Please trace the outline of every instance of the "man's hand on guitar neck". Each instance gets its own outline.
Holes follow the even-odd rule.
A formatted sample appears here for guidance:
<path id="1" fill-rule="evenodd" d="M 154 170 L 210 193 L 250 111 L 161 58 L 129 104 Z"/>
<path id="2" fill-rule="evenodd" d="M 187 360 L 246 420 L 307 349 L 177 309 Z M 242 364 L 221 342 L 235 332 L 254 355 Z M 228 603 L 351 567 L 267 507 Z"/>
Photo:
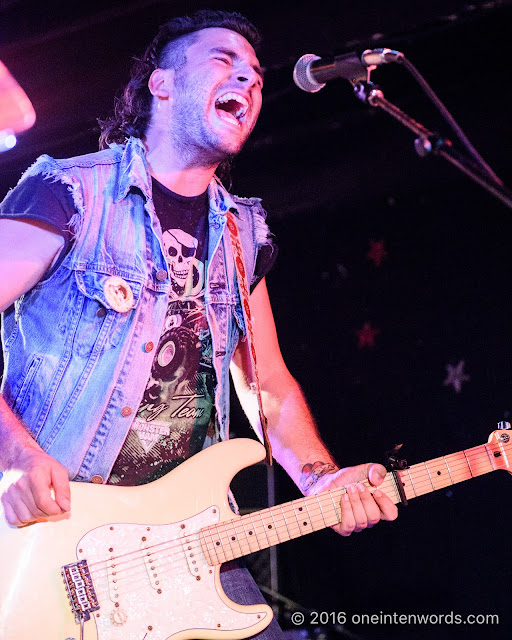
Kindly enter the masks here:
<path id="1" fill-rule="evenodd" d="M 305 465 L 302 471 L 301 480 L 301 487 L 306 496 L 341 487 L 346 488 L 346 493 L 342 494 L 340 503 L 341 507 L 341 524 L 331 527 L 342 536 L 347 536 L 354 532 L 359 532 L 376 524 L 381 520 L 393 520 L 397 518 L 398 513 L 396 505 L 379 489 L 371 490 L 363 483 L 368 482 L 374 487 L 378 487 L 383 481 L 386 475 L 386 470 L 382 465 L 370 463 L 339 469 L 332 463 L 316 463 L 312 465 Z"/>
<path id="2" fill-rule="evenodd" d="M 42 450 L 26 431 L 5 403 L 4 399 L 0 395 L 0 469 L 4 474 L 1 484 L 2 489 L 1 500 L 6 521 L 13 526 L 22 526 L 43 518 L 60 515 L 70 510 L 70 491 L 68 473 L 62 465 Z"/>

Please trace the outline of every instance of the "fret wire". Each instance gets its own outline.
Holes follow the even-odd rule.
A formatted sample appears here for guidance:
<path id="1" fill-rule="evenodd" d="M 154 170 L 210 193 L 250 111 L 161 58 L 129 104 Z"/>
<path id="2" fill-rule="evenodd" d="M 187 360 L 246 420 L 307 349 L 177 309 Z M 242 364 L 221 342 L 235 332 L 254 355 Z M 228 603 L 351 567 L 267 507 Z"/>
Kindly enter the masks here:
<path id="1" fill-rule="evenodd" d="M 333 516 L 328 519 L 333 521 L 330 522 L 330 526 L 335 526 L 333 525 L 339 524 L 339 518 L 338 511 L 336 508 L 335 503 L 332 496 L 333 491 L 329 491 L 322 494 L 327 502 L 330 508 L 332 504 L 333 510 Z"/>
<path id="2" fill-rule="evenodd" d="M 487 454 L 489 461 L 490 464 L 493 470 L 496 470 L 496 468 L 494 464 L 494 460 L 489 453 L 489 450 L 487 445 L 484 445 L 484 448 Z M 489 444 L 491 444 L 490 442 Z"/>
<path id="3" fill-rule="evenodd" d="M 292 502 L 284 503 L 281 507 L 281 511 L 284 518 L 285 524 L 286 529 L 290 539 L 295 538 L 302 534 L 299 521 L 298 520 L 295 508 L 295 501 L 290 501 Z M 290 515 L 286 515 L 284 508 L 288 508 L 288 510 L 292 513 L 295 518 L 297 525 L 297 530 L 298 532 L 295 536 L 291 533 L 285 520 L 292 517 Z"/>
<path id="4" fill-rule="evenodd" d="M 312 495 L 307 497 L 311 511 L 313 515 L 311 520 L 313 529 L 317 530 L 321 529 L 326 527 L 321 508 L 321 506 L 317 506 L 318 500 L 316 493 Z M 319 516 L 325 524 L 322 525 L 318 516 Z M 313 522 L 317 527 L 317 529 L 313 526 Z M 315 513 L 318 508 L 319 514 Z"/>
<path id="5" fill-rule="evenodd" d="M 218 549 L 220 553 L 224 556 L 224 560 L 221 560 L 221 563 L 225 562 L 226 558 L 222 542 L 222 538 L 220 533 L 219 531 L 219 527 L 220 523 L 215 523 L 215 524 L 211 526 L 215 529 L 215 534 L 218 539 L 214 543 L 215 549 L 217 550 Z M 216 543 L 218 542 L 219 544 Z"/>
<path id="6" fill-rule="evenodd" d="M 330 491 L 324 491 L 317 494 L 316 495 L 319 505 L 322 517 L 324 523 L 324 527 L 328 527 L 338 523 L 338 517 L 335 507 L 334 510 L 334 517 L 328 512 L 331 507 L 332 498 L 330 495 Z"/>
<path id="7" fill-rule="evenodd" d="M 240 551 L 239 555 L 235 555 L 234 557 L 239 557 L 244 555 L 244 554 L 241 543 L 240 543 L 238 534 L 237 533 L 235 525 L 234 527 L 234 522 L 233 520 L 229 520 L 229 525 L 230 523 L 233 530 L 233 532 L 234 536 L 230 536 L 230 537 L 234 537 L 236 542 L 238 545 Z"/>
<path id="8" fill-rule="evenodd" d="M 211 529 L 214 529 L 215 533 L 215 539 L 214 539 L 212 535 L 212 540 L 216 553 L 219 552 L 219 555 L 216 557 L 220 557 L 220 553 L 225 556 L 224 549 L 222 543 L 222 537 L 219 531 L 219 523 L 217 522 L 214 524 L 210 525 Z M 221 542 L 218 546 L 217 542 Z M 225 562 L 225 560 L 221 560 L 221 562 Z M 218 537 L 218 541 L 214 540 L 217 539 Z"/>
<path id="9" fill-rule="evenodd" d="M 450 479 L 453 485 L 453 482 L 449 467 L 445 456 L 442 456 L 443 459 L 445 463 L 448 473 L 450 477 Z"/>
<path id="10" fill-rule="evenodd" d="M 207 527 L 207 530 L 210 535 L 211 541 L 211 545 L 215 554 L 217 561 L 215 564 L 221 564 L 218 557 L 216 547 L 214 543 L 212 532 L 212 525 L 211 525 Z"/>
<path id="11" fill-rule="evenodd" d="M 297 501 L 294 501 L 290 503 L 292 506 L 292 510 L 296 519 L 299 533 L 299 535 L 303 535 L 299 520 L 297 515 L 295 507 L 295 502 Z"/>
<path id="12" fill-rule="evenodd" d="M 304 505 L 306 509 L 308 516 L 309 522 L 311 526 L 311 530 L 313 530 L 313 526 L 311 517 L 307 503 L 308 498 L 304 497 L 306 498 L 303 498 Z"/>
<path id="13" fill-rule="evenodd" d="M 428 465 L 426 461 L 424 464 L 430 481 L 431 487 L 432 485 L 432 490 L 435 490 L 434 484 L 432 480 L 432 478 L 430 472 L 428 468 Z"/>
<path id="14" fill-rule="evenodd" d="M 463 450 L 462 453 L 463 453 L 468 466 L 471 477 L 474 477 L 473 474 L 469 460 L 465 450 Z"/>
<path id="15" fill-rule="evenodd" d="M 251 548 L 247 534 L 245 526 L 244 520 L 247 516 L 243 516 L 236 519 L 237 520 L 232 520 L 235 533 L 239 538 L 242 533 L 245 537 L 245 544 L 247 545 L 248 551 L 243 553 L 242 555 L 246 555 L 251 552 Z M 243 549 L 239 541 L 239 543 L 241 550 Z M 237 527 L 238 523 L 241 526 Z"/>
<path id="16" fill-rule="evenodd" d="M 252 517 L 253 513 L 249 513 L 248 516 L 252 526 L 252 528 L 254 532 L 254 541 L 256 545 L 259 548 L 256 550 L 261 550 L 261 548 L 262 548 L 258 539 L 258 535 L 256 527 L 254 521 Z"/>
<path id="17" fill-rule="evenodd" d="M 232 560 L 236 557 L 235 556 L 231 542 L 230 537 L 227 531 L 227 521 L 224 522 L 219 524 L 223 525 L 225 534 L 226 537 L 229 545 L 231 557 L 228 559 Z"/>
<path id="18" fill-rule="evenodd" d="M 476 474 L 477 476 L 487 472 L 495 470 L 495 467 L 489 454 L 487 445 L 483 445 L 478 447 L 474 447 L 465 451 L 467 455 L 469 462 L 471 459 L 476 463 L 483 463 L 483 459 L 487 458 L 490 467 L 488 471 L 477 471 Z M 475 477 L 475 473 L 472 468 L 471 471 L 472 477 Z M 486 455 L 484 457 L 484 451 Z"/>
<path id="19" fill-rule="evenodd" d="M 283 505 L 278 505 L 280 509 L 283 520 L 286 528 L 288 540 L 292 538 L 292 537 L 288 528 L 286 520 L 286 517 L 283 510 Z"/>
<path id="20" fill-rule="evenodd" d="M 406 470 L 408 474 L 411 486 L 412 489 L 414 493 L 414 497 L 417 497 L 417 494 L 414 487 L 414 483 L 413 483 L 411 474 L 409 469 L 406 469 Z"/>
<path id="21" fill-rule="evenodd" d="M 265 536 L 267 539 L 268 545 L 269 547 L 272 546 L 272 545 L 268 537 L 266 527 L 263 518 L 262 513 L 264 512 L 260 511 L 259 513 L 262 524 L 262 527 L 265 534 Z"/>
<path id="22" fill-rule="evenodd" d="M 502 452 L 503 450 L 503 455 L 505 459 L 507 468 L 509 468 L 508 457 L 506 456 L 506 452 L 504 451 L 505 447 L 504 443 L 500 441 L 499 443 L 499 447 Z"/>
<path id="23" fill-rule="evenodd" d="M 324 528 L 328 526 L 325 520 L 321 504 L 317 494 L 315 494 L 316 499 L 318 503 L 320 509 L 320 513 L 323 521 L 324 523 Z"/>
<path id="24" fill-rule="evenodd" d="M 273 524 L 274 529 L 276 533 L 278 539 L 278 543 L 282 542 L 281 541 L 279 538 L 278 527 L 276 526 L 272 511 L 276 508 L 274 507 L 270 508 L 269 507 L 268 511 L 271 517 Z"/>
<path id="25" fill-rule="evenodd" d="M 332 494 L 333 492 L 332 491 L 328 491 L 328 493 L 330 497 L 333 504 L 334 509 L 337 519 L 338 524 L 341 524 L 341 510 L 339 513 L 335 502 Z M 340 495 L 340 501 L 341 499 L 341 493 Z"/>

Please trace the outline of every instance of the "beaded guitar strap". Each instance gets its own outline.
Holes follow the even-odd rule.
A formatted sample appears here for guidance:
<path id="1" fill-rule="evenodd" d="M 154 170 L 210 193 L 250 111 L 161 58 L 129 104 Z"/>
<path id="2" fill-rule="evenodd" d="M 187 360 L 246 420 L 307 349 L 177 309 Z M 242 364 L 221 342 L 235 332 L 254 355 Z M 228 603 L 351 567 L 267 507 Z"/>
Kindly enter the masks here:
<path id="1" fill-rule="evenodd" d="M 270 466 L 272 463 L 272 451 L 267 431 L 267 420 L 263 410 L 260 383 L 257 368 L 252 321 L 249 302 L 249 289 L 238 228 L 233 211 L 227 210 L 227 224 L 233 252 L 236 272 L 242 299 L 242 306 L 246 329 L 247 329 L 247 338 L 254 379 L 254 384 L 258 402 L 259 416 L 262 430 L 263 442 L 266 452 L 266 461 Z"/>

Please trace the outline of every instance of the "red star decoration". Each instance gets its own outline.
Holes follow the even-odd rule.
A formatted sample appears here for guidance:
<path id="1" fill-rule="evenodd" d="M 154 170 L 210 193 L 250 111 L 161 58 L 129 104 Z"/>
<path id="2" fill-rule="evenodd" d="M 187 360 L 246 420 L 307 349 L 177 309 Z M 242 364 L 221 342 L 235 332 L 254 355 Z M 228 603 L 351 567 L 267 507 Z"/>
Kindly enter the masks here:
<path id="1" fill-rule="evenodd" d="M 362 328 L 357 331 L 358 339 L 358 348 L 369 347 L 375 347 L 375 338 L 380 332 L 380 330 L 372 327 L 370 322 L 365 322 Z"/>
<path id="2" fill-rule="evenodd" d="M 366 256 L 368 259 L 374 263 L 376 267 L 380 267 L 382 261 L 388 254 L 384 247 L 384 240 L 375 241 L 370 239 L 370 248 Z"/>

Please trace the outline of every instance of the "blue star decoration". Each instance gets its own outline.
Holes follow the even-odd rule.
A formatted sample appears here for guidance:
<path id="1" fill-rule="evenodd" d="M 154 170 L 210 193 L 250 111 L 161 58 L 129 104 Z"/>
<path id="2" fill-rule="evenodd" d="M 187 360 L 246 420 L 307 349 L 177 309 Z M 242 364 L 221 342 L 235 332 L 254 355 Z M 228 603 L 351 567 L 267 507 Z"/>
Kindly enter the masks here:
<path id="1" fill-rule="evenodd" d="M 453 386 L 456 393 L 460 393 L 463 382 L 470 381 L 470 376 L 464 372 L 465 362 L 464 360 L 460 360 L 458 364 L 454 366 L 450 364 L 445 365 L 447 376 L 443 383 L 444 386 Z"/>

